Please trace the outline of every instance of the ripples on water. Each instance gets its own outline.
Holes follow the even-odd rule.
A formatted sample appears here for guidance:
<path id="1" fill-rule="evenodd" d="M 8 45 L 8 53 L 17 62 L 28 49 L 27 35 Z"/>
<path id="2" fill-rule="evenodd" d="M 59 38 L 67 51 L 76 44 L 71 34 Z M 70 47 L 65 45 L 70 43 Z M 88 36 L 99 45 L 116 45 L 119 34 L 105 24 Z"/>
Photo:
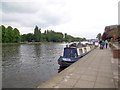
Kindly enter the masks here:
<path id="1" fill-rule="evenodd" d="M 22 44 L 24 45 L 11 45 L 3 46 L 2 54 L 2 58 L 3 62 L 2 61 L 3 69 L 3 88 L 34 88 L 38 86 L 45 81 L 49 79 L 58 73 L 58 70 L 59 66 L 57 61 L 60 55 L 62 55 L 64 46 L 66 45 L 62 44 L 56 44 L 50 43 L 50 44 L 32 45 Z"/>

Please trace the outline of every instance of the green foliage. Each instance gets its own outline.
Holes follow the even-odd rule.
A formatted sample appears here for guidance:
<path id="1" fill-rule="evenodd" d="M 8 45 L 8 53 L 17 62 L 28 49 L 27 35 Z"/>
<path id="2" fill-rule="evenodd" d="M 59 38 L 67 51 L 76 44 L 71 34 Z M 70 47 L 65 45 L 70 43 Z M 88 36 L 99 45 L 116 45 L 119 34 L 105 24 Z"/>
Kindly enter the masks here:
<path id="1" fill-rule="evenodd" d="M 12 43 L 13 41 L 13 28 L 10 26 L 9 25 L 6 29 L 5 38 L 6 36 L 5 41 L 7 43 Z"/>
<path id="2" fill-rule="evenodd" d="M 79 42 L 87 40 L 86 39 L 86 38 L 74 37 L 70 35 L 66 35 L 68 34 L 66 33 L 65 32 L 63 41 L 68 42 L 72 42 L 76 41 Z"/>
<path id="3" fill-rule="evenodd" d="M 27 41 L 26 36 L 26 34 L 22 34 L 24 35 L 21 35 L 21 42 L 26 42 Z"/>
<path id="4" fill-rule="evenodd" d="M 2 43 L 2 26 L 0 26 L 0 43 Z"/>
<path id="5" fill-rule="evenodd" d="M 98 38 L 99 42 L 102 37 L 101 33 L 99 33 L 96 38 Z"/>
<path id="6" fill-rule="evenodd" d="M 41 40 L 41 29 L 37 28 L 39 27 L 37 25 L 34 30 L 34 36 L 35 42 L 40 42 Z"/>
<path id="7" fill-rule="evenodd" d="M 26 34 L 21 35 L 21 41 L 24 42 L 33 42 L 34 40 L 34 34 L 30 33 Z"/>
<path id="8" fill-rule="evenodd" d="M 16 27 L 13 31 L 13 42 L 20 42 L 21 37 L 20 39 L 20 33 L 18 29 Z"/>
<path id="9" fill-rule="evenodd" d="M 2 29 L 1 28 L 2 32 L 2 43 L 16 43 L 20 42 L 20 34 L 18 29 L 16 28 L 14 29 L 10 26 L 7 27 L 7 28 L 3 25 L 0 26 Z"/>
<path id="10" fill-rule="evenodd" d="M 0 27 L 0 31 L 2 31 L 2 42 L 5 43 L 12 43 L 27 42 L 64 42 L 62 41 L 66 42 L 79 41 L 87 40 L 84 38 L 74 37 L 70 35 L 67 35 L 67 33 L 64 34 L 60 32 L 56 32 L 52 30 L 45 30 L 44 33 L 41 33 L 41 28 L 40 28 L 37 26 L 35 26 L 34 33 L 30 33 L 21 35 L 20 34 L 19 30 L 16 28 L 13 29 L 11 26 L 9 26 L 6 28 L 5 26 L 1 25 Z"/>
<path id="11" fill-rule="evenodd" d="M 5 36 L 6 30 L 5 26 L 1 25 L 0 28 L 1 26 L 2 36 L 2 41 L 4 44 L 5 40 Z"/>
<path id="12" fill-rule="evenodd" d="M 63 34 L 59 32 L 55 32 L 52 30 L 48 30 L 44 32 L 44 36 L 45 34 L 46 41 L 51 42 L 62 42 L 63 40 Z"/>

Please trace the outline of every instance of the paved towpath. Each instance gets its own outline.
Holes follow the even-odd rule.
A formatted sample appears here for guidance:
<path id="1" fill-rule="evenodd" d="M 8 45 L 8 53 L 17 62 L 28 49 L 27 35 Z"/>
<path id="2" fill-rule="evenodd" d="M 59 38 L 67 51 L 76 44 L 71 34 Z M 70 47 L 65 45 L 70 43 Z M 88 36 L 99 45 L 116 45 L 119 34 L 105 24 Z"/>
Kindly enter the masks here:
<path id="1" fill-rule="evenodd" d="M 118 59 L 114 59 L 112 55 L 112 51 L 109 49 L 105 49 L 101 50 L 98 48 L 94 50 L 87 55 L 85 56 L 81 59 L 73 64 L 69 67 L 64 70 L 48 81 L 37 87 L 40 88 L 72 88 L 70 89 L 75 88 L 118 88 L 118 61 L 119 61 Z"/>

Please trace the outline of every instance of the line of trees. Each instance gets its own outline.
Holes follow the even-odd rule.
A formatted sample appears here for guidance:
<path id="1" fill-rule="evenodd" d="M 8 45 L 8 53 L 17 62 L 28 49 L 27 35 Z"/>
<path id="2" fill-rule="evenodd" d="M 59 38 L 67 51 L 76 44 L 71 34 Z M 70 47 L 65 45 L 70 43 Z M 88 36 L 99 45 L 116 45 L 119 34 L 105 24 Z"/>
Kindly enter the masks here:
<path id="1" fill-rule="evenodd" d="M 64 42 L 62 41 L 66 42 L 79 41 L 83 41 L 87 39 L 84 38 L 74 37 L 70 35 L 67 35 L 67 33 L 64 34 L 60 32 L 56 32 L 52 30 L 45 30 L 44 33 L 41 33 L 41 28 L 40 28 L 37 26 L 35 26 L 34 33 L 30 33 L 21 35 L 20 34 L 19 30 L 17 28 L 13 28 L 10 26 L 7 27 L 7 28 L 3 25 L 1 25 L 0 28 L 1 31 L 2 29 L 2 42 L 5 43 L 12 43 L 27 42 Z"/>
<path id="2" fill-rule="evenodd" d="M 5 43 L 16 43 L 20 42 L 20 33 L 18 29 L 17 28 L 13 28 L 10 26 L 7 27 L 7 28 L 3 25 L 1 25 L 0 28 L 1 31 L 2 29 L 2 42 Z"/>

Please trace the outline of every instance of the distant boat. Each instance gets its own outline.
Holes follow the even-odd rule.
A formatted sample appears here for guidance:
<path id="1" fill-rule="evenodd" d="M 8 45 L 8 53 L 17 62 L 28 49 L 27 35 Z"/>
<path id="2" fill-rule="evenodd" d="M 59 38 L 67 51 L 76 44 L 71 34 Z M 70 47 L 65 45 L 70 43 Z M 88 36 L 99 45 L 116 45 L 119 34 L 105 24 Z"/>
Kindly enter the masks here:
<path id="1" fill-rule="evenodd" d="M 60 56 L 58 60 L 58 64 L 62 67 L 64 67 L 65 65 L 65 67 L 70 65 L 77 61 L 88 53 L 93 49 L 93 45 L 84 45 L 80 43 L 71 43 L 73 44 L 69 43 L 71 44 L 67 45 L 66 46 L 64 49 L 63 56 Z"/>

